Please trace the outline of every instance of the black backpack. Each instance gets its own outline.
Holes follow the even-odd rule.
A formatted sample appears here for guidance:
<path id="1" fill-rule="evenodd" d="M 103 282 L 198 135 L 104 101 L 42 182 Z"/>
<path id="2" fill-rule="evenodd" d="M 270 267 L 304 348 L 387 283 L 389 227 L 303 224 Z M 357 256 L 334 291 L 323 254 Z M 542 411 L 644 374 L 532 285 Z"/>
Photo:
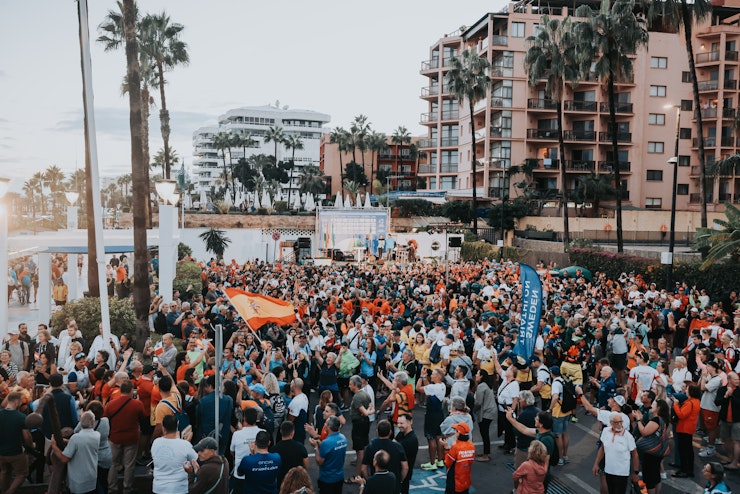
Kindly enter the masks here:
<path id="1" fill-rule="evenodd" d="M 578 397 L 577 396 L 574 384 L 568 380 L 561 379 L 563 390 L 562 396 L 560 398 L 561 411 L 565 413 L 572 411 L 576 409 Z"/>
<path id="2" fill-rule="evenodd" d="M 431 348 L 431 349 L 429 358 L 431 363 L 436 364 L 440 362 L 441 360 L 441 345 L 438 345 L 436 341 Z"/>

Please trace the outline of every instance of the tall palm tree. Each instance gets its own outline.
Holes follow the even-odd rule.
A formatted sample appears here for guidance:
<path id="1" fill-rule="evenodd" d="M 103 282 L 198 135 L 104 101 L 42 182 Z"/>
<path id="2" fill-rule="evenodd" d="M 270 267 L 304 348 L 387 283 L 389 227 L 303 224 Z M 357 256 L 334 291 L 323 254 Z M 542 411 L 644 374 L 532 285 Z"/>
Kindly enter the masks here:
<path id="1" fill-rule="evenodd" d="M 150 169 L 162 168 L 162 177 L 164 177 L 166 172 L 166 163 L 164 149 L 160 148 L 155 155 L 150 165 Z M 173 165 L 179 163 L 180 159 L 176 151 L 172 148 L 170 148 L 169 153 L 169 162 Z"/>
<path id="2" fill-rule="evenodd" d="M 180 65 L 187 65 L 189 62 L 188 45 L 179 38 L 185 27 L 178 23 L 171 23 L 169 15 L 163 12 L 159 14 L 150 14 L 141 19 L 141 51 L 151 59 L 156 67 L 158 78 L 158 85 L 160 93 L 160 125 L 165 153 L 166 179 L 170 179 L 171 165 L 169 157 L 170 118 L 166 103 L 165 91 L 164 87 L 166 83 L 164 73 Z"/>
<path id="3" fill-rule="evenodd" d="M 234 147 L 238 138 L 236 135 L 229 132 L 222 131 L 214 135 L 213 142 L 213 147 L 221 152 L 223 163 L 223 174 L 225 183 L 229 184 L 229 177 L 231 177 L 232 201 L 235 201 L 235 182 L 233 166 L 233 161 L 231 158 L 231 148 Z M 229 157 L 229 163 L 227 166 L 226 155 L 228 151 Z M 232 173 L 228 173 L 230 169 Z"/>
<path id="4" fill-rule="evenodd" d="M 714 219 L 714 228 L 708 228 L 702 227 L 698 228 L 694 242 L 696 249 L 700 251 L 706 251 L 707 255 L 700 269 L 705 269 L 721 259 L 730 256 L 735 264 L 740 258 L 740 210 L 734 205 L 728 202 L 725 206 L 725 212 L 726 220 Z"/>
<path id="5" fill-rule="evenodd" d="M 32 180 L 28 180 L 24 182 L 23 191 L 27 198 L 31 207 L 32 215 L 32 219 L 35 220 L 36 218 L 36 196 L 37 186 Z"/>
<path id="6" fill-rule="evenodd" d="M 564 245 L 567 252 L 570 240 L 569 230 L 568 197 L 565 163 L 565 148 L 563 134 L 563 93 L 565 83 L 571 81 L 575 83 L 579 78 L 579 70 L 576 57 L 576 42 L 574 38 L 570 16 L 561 21 L 543 14 L 540 23 L 540 28 L 536 34 L 526 39 L 530 46 L 525 55 L 525 68 L 528 74 L 528 84 L 533 87 L 537 85 L 542 78 L 546 79 L 545 93 L 547 98 L 557 102 L 557 126 L 560 160 L 560 174 L 562 201 L 563 230 Z"/>
<path id="7" fill-rule="evenodd" d="M 243 153 L 243 159 L 246 160 L 247 159 L 246 148 L 253 148 L 258 146 L 258 141 L 252 137 L 252 134 L 246 130 L 242 130 L 235 134 L 235 147 L 242 147 Z"/>
<path id="8" fill-rule="evenodd" d="M 694 24 L 704 21 L 711 16 L 712 5 L 710 0 L 654 0 L 649 3 L 648 20 L 660 22 L 667 27 L 678 31 L 683 30 L 685 47 L 687 54 L 692 83 L 694 116 L 698 135 L 698 144 L 700 179 L 699 189 L 701 197 L 701 226 L 707 228 L 707 204 L 706 181 L 707 177 L 705 153 L 705 145 L 703 131 L 703 119 L 700 104 L 698 83 L 692 41 L 693 37 L 692 32 Z"/>
<path id="9" fill-rule="evenodd" d="M 592 216 L 597 218 L 599 211 L 600 201 L 611 197 L 616 194 L 616 190 L 613 186 L 613 174 L 598 174 L 593 171 L 580 182 L 580 191 L 584 199 L 592 202 Z"/>
<path id="10" fill-rule="evenodd" d="M 318 195 L 324 193 L 326 186 L 326 180 L 323 172 L 316 166 L 312 165 L 308 165 L 303 168 L 303 172 L 299 180 L 300 182 L 300 192 L 302 193 Z"/>
<path id="11" fill-rule="evenodd" d="M 365 157 L 364 155 L 368 148 L 368 144 L 367 139 L 371 132 L 370 124 L 368 122 L 368 117 L 362 114 L 356 116 L 350 127 L 350 132 L 352 139 L 353 160 L 357 163 L 356 159 L 355 150 L 359 150 L 361 154 L 362 167 L 364 173 L 365 163 Z"/>
<path id="12" fill-rule="evenodd" d="M 377 160 L 380 152 L 388 148 L 387 141 L 387 136 L 381 132 L 372 132 L 367 139 L 368 149 L 372 152 L 372 157 L 370 179 L 370 194 L 373 194 L 373 183 L 377 168 Z"/>
<path id="13" fill-rule="evenodd" d="M 399 159 L 401 154 L 402 146 L 411 144 L 411 134 L 405 126 L 400 126 L 396 129 L 395 129 L 391 137 L 391 142 L 396 145 L 395 160 L 395 172 L 397 175 L 400 171 L 399 163 Z"/>
<path id="14" fill-rule="evenodd" d="M 451 67 L 446 76 L 447 84 L 451 93 L 455 95 L 459 105 L 462 106 L 467 100 L 470 114 L 470 125 L 472 141 L 472 198 L 473 220 L 473 233 L 477 235 L 478 224 L 477 203 L 477 156 L 474 111 L 474 106 L 477 102 L 486 97 L 491 81 L 488 72 L 490 65 L 489 61 L 484 57 L 479 56 L 473 49 L 467 49 L 458 57 L 453 57 L 451 61 Z"/>
<path id="15" fill-rule="evenodd" d="M 616 199 L 617 251 L 623 253 L 622 200 L 621 175 L 618 148 L 619 134 L 616 119 L 616 95 L 615 82 L 619 80 L 631 80 L 633 73 L 633 64 L 631 58 L 641 46 L 647 45 L 648 35 L 645 19 L 634 14 L 634 0 L 617 0 L 612 4 L 607 0 L 602 0 L 600 10 L 595 12 L 589 5 L 581 5 L 576 11 L 576 16 L 588 19 L 576 24 L 576 33 L 579 44 L 578 50 L 584 72 L 594 66 L 594 73 L 606 87 L 609 107 L 609 127 L 611 138 L 614 176 L 617 190 Z"/>
<path id="16" fill-rule="evenodd" d="M 52 206 L 52 214 L 56 216 L 59 212 L 60 202 L 60 195 L 63 193 L 64 189 L 63 185 L 65 177 L 64 172 L 56 165 L 51 165 L 43 172 L 44 180 L 49 188 L 51 194 Z"/>
<path id="17" fill-rule="evenodd" d="M 263 138 L 265 143 L 274 142 L 274 155 L 276 164 L 279 162 L 278 157 L 278 149 L 280 144 L 284 144 L 285 140 L 285 135 L 282 127 L 278 126 L 270 126 L 265 133 Z"/>
<path id="18" fill-rule="evenodd" d="M 344 169 L 342 157 L 343 153 L 349 150 L 350 140 L 348 131 L 341 127 L 336 127 L 330 134 L 330 143 L 337 144 L 340 164 L 340 189 L 343 195 L 344 191 L 343 183 Z"/>
<path id="19" fill-rule="evenodd" d="M 285 138 L 284 145 L 287 149 L 292 151 L 290 174 L 288 193 L 288 204 L 290 208 L 291 193 L 293 186 L 293 172 L 295 168 L 295 154 L 296 150 L 304 150 L 304 145 L 303 141 L 299 135 L 294 134 L 290 134 Z"/>

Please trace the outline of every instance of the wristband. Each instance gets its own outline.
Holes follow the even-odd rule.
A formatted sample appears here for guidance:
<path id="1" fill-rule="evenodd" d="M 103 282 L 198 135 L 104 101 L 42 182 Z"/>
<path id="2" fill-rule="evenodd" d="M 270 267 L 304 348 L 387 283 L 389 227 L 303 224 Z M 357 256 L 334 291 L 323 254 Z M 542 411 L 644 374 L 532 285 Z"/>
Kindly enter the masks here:
<path id="1" fill-rule="evenodd" d="M 635 475 L 639 475 L 639 470 L 634 470 L 633 473 Z"/>

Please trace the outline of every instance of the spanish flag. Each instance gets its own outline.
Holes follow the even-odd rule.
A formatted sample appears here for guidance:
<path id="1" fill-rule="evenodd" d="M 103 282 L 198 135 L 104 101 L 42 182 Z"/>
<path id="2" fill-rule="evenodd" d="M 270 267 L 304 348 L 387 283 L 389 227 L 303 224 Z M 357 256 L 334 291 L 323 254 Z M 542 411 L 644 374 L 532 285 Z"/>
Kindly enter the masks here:
<path id="1" fill-rule="evenodd" d="M 241 316 L 248 324 L 252 330 L 257 330 L 265 324 L 271 322 L 281 325 L 290 324 L 296 320 L 296 315 L 294 305 L 286 301 L 258 294 L 250 293 L 239 289 L 231 288 L 226 288 L 225 291 L 231 302 Z"/>

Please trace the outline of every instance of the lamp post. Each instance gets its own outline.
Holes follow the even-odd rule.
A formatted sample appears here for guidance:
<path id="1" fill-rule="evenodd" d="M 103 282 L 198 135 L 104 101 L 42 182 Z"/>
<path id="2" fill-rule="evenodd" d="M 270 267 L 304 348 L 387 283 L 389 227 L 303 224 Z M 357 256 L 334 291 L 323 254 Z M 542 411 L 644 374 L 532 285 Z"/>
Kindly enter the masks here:
<path id="1" fill-rule="evenodd" d="M 177 212 L 176 205 L 180 195 L 175 192 L 177 182 L 174 180 L 161 180 L 154 185 L 162 202 L 159 206 L 159 254 L 160 258 L 159 267 L 159 293 L 165 303 L 171 302 L 173 293 L 173 282 L 176 272 L 177 253 L 176 248 Z"/>
<path id="2" fill-rule="evenodd" d="M 6 209 L 0 212 L 0 274 L 7 277 L 8 273 L 8 225 L 9 211 Z M 7 333 L 8 325 L 8 297 L 5 295 L 0 297 L 0 329 L 0 341 L 4 339 Z M 8 190 L 10 182 L 9 178 L 0 177 L 0 200 L 4 197 Z"/>
<path id="3" fill-rule="evenodd" d="M 669 290 L 672 282 L 673 259 L 675 244 L 675 226 L 676 214 L 677 184 L 677 178 L 679 155 L 680 121 L 681 113 L 681 107 L 678 105 L 672 105 L 669 107 L 676 108 L 676 124 L 675 139 L 674 156 L 666 162 L 673 165 L 673 173 L 671 195 L 671 211 L 669 237 L 669 250 L 666 262 L 666 289 Z"/>

